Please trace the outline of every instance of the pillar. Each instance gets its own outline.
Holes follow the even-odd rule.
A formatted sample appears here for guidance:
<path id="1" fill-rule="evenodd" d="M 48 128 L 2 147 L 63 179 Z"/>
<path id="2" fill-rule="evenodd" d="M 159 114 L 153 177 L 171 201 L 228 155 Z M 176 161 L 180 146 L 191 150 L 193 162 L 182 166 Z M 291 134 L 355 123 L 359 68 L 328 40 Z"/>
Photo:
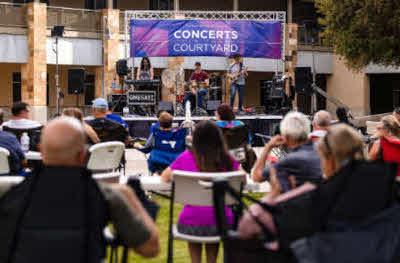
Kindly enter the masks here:
<path id="1" fill-rule="evenodd" d="M 233 11 L 239 11 L 239 0 L 233 0 Z"/>
<path id="2" fill-rule="evenodd" d="M 111 84 L 116 74 L 116 63 L 119 58 L 119 10 L 113 9 L 104 9 L 103 12 L 103 24 L 104 44 L 103 42 L 104 48 L 103 60 L 104 72 L 104 95 L 105 97 L 112 92 L 111 89 Z M 97 76 L 100 70 L 96 70 L 96 74 Z M 101 96 L 102 94 L 96 93 L 96 96 Z M 96 85 L 96 92 L 98 92 L 98 89 Z"/>
<path id="3" fill-rule="evenodd" d="M 21 86 L 22 100 L 30 104 L 31 108 L 31 118 L 43 123 L 47 122 L 47 91 L 46 87 L 47 83 L 46 40 L 47 16 L 47 6 L 43 3 L 33 2 L 26 5 L 26 14 L 28 26 L 28 30 L 27 34 L 28 40 L 28 62 L 22 65 L 21 70 Z"/>
<path id="4" fill-rule="evenodd" d="M 286 24 L 286 29 L 285 36 L 286 40 L 285 45 L 285 74 L 287 78 L 291 79 L 293 85 L 294 85 L 295 75 L 295 69 L 297 64 L 298 42 L 298 25 L 296 24 Z M 286 82 L 286 86 L 285 88 L 286 94 L 290 94 L 290 82 L 288 81 Z M 297 109 L 297 97 L 296 97 L 292 105 L 293 109 Z"/>
<path id="5" fill-rule="evenodd" d="M 287 21 L 289 24 L 293 23 L 293 0 L 287 0 Z"/>

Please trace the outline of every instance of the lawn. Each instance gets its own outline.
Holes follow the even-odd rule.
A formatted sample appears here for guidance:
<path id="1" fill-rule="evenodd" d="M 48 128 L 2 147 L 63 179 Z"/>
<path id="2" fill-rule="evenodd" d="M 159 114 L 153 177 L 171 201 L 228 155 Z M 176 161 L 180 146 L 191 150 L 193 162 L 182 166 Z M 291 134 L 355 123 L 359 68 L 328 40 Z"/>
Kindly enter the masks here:
<path id="1" fill-rule="evenodd" d="M 157 202 L 161 209 L 160 210 L 157 221 L 157 227 L 159 231 L 160 237 L 161 251 L 157 258 L 149 259 L 145 259 L 132 252 L 129 254 L 129 258 L 128 262 L 131 263 L 145 262 L 148 263 L 166 263 L 167 261 L 168 238 L 169 214 L 169 200 L 159 197 L 154 197 L 154 200 Z M 174 240 L 174 263 L 191 263 L 190 258 L 187 247 L 187 243 L 179 240 Z M 174 212 L 174 222 L 176 223 L 179 214 L 182 209 L 182 205 L 175 204 Z M 223 263 L 222 246 L 221 246 L 219 255 L 217 263 Z M 260 194 L 256 194 L 251 196 L 255 198 L 259 198 L 264 196 Z M 205 262 L 205 255 L 203 255 L 203 262 Z"/>

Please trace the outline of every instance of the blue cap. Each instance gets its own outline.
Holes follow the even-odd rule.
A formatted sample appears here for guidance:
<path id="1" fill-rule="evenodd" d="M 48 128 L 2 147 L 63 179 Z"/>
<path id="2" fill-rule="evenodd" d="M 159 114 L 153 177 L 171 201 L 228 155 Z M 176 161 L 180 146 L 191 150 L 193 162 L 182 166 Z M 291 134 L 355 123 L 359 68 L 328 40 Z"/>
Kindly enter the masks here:
<path id="1" fill-rule="evenodd" d="M 108 105 L 107 101 L 103 98 L 98 98 L 93 101 L 92 109 L 93 108 L 107 110 L 108 110 Z"/>

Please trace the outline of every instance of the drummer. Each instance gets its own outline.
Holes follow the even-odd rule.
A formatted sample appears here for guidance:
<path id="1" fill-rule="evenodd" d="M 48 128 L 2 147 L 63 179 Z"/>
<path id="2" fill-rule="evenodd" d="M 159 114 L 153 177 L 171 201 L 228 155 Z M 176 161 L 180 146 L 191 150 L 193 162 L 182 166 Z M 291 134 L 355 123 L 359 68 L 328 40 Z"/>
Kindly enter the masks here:
<path id="1" fill-rule="evenodd" d="M 204 109 L 203 102 L 204 97 L 207 93 L 206 89 L 205 89 L 209 84 L 209 78 L 208 74 L 204 71 L 202 70 L 200 62 L 196 62 L 195 65 L 195 69 L 193 73 L 191 74 L 190 79 L 191 84 L 190 86 L 190 90 L 185 96 L 184 101 L 184 105 L 186 105 L 187 100 L 190 100 L 193 106 L 196 98 L 196 92 L 198 92 L 198 105 L 199 107 Z"/>

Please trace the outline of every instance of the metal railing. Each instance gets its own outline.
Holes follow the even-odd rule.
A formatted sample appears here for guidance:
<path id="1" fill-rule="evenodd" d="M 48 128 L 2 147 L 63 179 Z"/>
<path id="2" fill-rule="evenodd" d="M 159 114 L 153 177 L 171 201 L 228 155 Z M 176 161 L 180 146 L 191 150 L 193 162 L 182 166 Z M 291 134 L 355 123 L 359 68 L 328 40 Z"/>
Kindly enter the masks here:
<path id="1" fill-rule="evenodd" d="M 310 45 L 319 46 L 329 46 L 324 43 L 323 38 L 320 37 L 320 31 L 316 28 L 308 28 L 304 25 L 299 25 L 298 28 L 298 41 L 299 45 Z"/>
<path id="2" fill-rule="evenodd" d="M 0 2 L 0 26 L 15 27 L 19 27 L 26 28 L 27 26 L 27 18 L 25 9 L 21 4 L 17 4 L 2 2 Z"/>
<path id="3" fill-rule="evenodd" d="M 47 27 L 51 28 L 56 25 L 60 25 L 65 26 L 66 30 L 76 31 L 93 32 L 102 32 L 102 15 L 100 11 L 84 9 L 63 8 L 55 7 L 47 7 Z"/>

